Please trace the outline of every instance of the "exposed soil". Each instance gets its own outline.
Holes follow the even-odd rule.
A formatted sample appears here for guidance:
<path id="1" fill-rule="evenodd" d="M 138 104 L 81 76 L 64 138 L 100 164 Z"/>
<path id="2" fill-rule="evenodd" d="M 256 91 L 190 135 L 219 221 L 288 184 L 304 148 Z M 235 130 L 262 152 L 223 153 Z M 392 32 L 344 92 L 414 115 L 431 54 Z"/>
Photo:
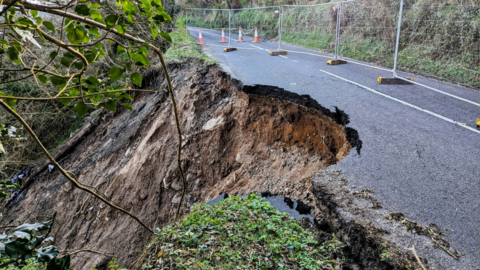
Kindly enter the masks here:
<path id="1" fill-rule="evenodd" d="M 318 170 L 338 162 L 347 155 L 353 146 L 360 152 L 361 142 L 356 131 L 345 127 L 349 118 L 337 108 L 335 112 L 329 111 L 307 96 L 300 96 L 277 88 L 265 86 L 244 86 L 214 66 L 192 64 L 173 64 L 169 66 L 175 89 L 184 137 L 182 145 L 182 164 L 187 180 L 182 213 L 188 211 L 193 204 L 206 202 L 222 193 L 237 194 L 266 191 L 309 202 L 303 209 L 316 204 L 315 198 L 307 198 L 312 185 L 310 180 Z M 182 186 L 178 173 L 176 158 L 177 137 L 173 119 L 170 100 L 165 93 L 152 94 L 136 94 L 133 113 L 120 108 L 116 113 L 102 111 L 71 141 L 55 153 L 63 167 L 75 173 L 80 182 L 97 188 L 123 207 L 137 215 L 152 228 L 171 222 L 180 201 Z M 57 212 L 53 231 L 59 250 L 68 250 L 84 248 L 115 254 L 122 266 L 130 266 L 137 258 L 151 235 L 130 218 L 108 207 L 90 195 L 74 188 L 57 170 L 49 171 L 47 161 L 32 169 L 30 176 L 22 178 L 22 190 L 7 204 L 1 224 L 11 224 L 17 221 L 45 220 Z M 73 269 L 103 268 L 111 257 L 89 252 L 78 252 L 73 259 Z M 166 84 L 162 73 L 154 71 L 144 79 L 148 89 L 164 89 Z M 320 215 L 316 208 L 311 214 Z"/>

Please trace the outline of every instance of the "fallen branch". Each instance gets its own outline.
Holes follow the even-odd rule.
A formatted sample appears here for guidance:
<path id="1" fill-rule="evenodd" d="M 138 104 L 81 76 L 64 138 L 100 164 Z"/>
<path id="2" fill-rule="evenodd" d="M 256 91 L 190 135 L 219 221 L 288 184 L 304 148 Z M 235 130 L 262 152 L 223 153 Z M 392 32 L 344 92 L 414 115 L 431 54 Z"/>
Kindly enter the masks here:
<path id="1" fill-rule="evenodd" d="M 422 263 L 415 249 L 414 245 L 413 244 L 412 248 L 408 249 L 411 250 L 413 252 L 414 256 L 416 259 L 418 263 L 421 267 L 423 270 L 427 270 L 427 269 Z"/>

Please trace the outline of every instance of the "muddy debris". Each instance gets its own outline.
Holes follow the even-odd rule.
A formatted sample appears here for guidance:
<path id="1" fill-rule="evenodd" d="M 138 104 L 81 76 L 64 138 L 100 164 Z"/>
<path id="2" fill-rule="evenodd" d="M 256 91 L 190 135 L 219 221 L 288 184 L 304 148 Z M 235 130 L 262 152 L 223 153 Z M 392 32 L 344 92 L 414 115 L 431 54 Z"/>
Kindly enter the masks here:
<path id="1" fill-rule="evenodd" d="M 358 198 L 361 198 L 366 200 L 371 201 L 373 210 L 374 209 L 378 209 L 383 207 L 382 206 L 373 196 L 375 192 L 371 189 L 361 189 L 363 190 L 356 191 L 352 193 L 352 195 Z"/>
<path id="2" fill-rule="evenodd" d="M 389 219 L 399 222 L 403 227 L 407 230 L 419 235 L 425 235 L 431 238 L 434 243 L 434 247 L 442 249 L 456 260 L 457 260 L 462 256 L 466 255 L 452 248 L 449 242 L 443 237 L 441 228 L 438 225 L 431 223 L 427 226 L 424 226 L 417 222 L 407 219 L 403 213 L 397 213 L 391 213 L 387 215 Z"/>

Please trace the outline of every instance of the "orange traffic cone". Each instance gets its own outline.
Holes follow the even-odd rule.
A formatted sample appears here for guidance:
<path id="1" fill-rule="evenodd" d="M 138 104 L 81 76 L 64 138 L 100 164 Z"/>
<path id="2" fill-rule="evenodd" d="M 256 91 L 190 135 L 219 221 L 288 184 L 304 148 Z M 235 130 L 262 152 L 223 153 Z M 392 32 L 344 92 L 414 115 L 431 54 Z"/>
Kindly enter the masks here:
<path id="1" fill-rule="evenodd" d="M 257 27 L 255 27 L 255 34 L 253 42 L 255 43 L 260 42 L 259 39 L 257 29 Z"/>
<path id="2" fill-rule="evenodd" d="M 239 35 L 238 42 L 244 42 L 242 34 L 242 29 L 240 26 L 239 31 Z"/>
<path id="3" fill-rule="evenodd" d="M 204 42 L 201 32 L 201 30 L 199 30 L 199 42 L 200 44 L 204 44 Z"/>
<path id="4" fill-rule="evenodd" d="M 227 42 L 224 32 L 224 28 L 222 28 L 222 39 L 221 43 L 227 43 Z"/>

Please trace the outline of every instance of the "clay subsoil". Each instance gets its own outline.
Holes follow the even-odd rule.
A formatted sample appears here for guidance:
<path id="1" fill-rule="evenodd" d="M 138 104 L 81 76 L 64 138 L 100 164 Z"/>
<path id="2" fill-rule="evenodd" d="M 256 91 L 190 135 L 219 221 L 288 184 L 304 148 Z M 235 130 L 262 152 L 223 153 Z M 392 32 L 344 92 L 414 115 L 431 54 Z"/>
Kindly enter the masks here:
<path id="1" fill-rule="evenodd" d="M 353 147 L 360 152 L 361 142 L 356 131 L 345 127 L 349 119 L 341 110 L 329 111 L 307 96 L 301 96 L 270 86 L 244 86 L 216 67 L 190 63 L 169 65 L 178 105 L 183 133 L 181 160 L 186 177 L 186 192 L 181 211 L 184 215 L 195 203 L 204 203 L 225 192 L 231 195 L 266 191 L 302 200 L 317 208 L 311 213 L 318 217 L 328 213 L 328 208 L 320 212 L 322 198 L 318 188 L 314 189 L 311 180 L 318 171 L 338 162 L 349 154 Z M 80 182 L 98 189 L 115 202 L 136 215 L 152 229 L 172 222 L 182 194 L 182 185 L 176 160 L 178 143 L 171 102 L 165 92 L 153 94 L 134 92 L 133 112 L 121 108 L 116 112 L 98 111 L 77 135 L 54 153 L 62 166 L 75 174 Z M 104 268 L 112 257 L 106 255 L 114 255 L 122 266 L 130 267 L 138 258 L 151 235 L 138 223 L 118 211 L 112 209 L 91 195 L 74 188 L 56 169 L 49 170 L 45 160 L 32 169 L 22 181 L 22 189 L 8 200 L 1 224 L 47 220 L 56 212 L 56 217 L 52 232 L 59 250 L 93 250 L 97 253 L 87 251 L 75 252 L 72 263 L 73 269 Z M 167 88 L 163 72 L 153 70 L 144 79 L 145 88 L 160 90 Z M 317 197 L 311 196 L 313 190 Z"/>

